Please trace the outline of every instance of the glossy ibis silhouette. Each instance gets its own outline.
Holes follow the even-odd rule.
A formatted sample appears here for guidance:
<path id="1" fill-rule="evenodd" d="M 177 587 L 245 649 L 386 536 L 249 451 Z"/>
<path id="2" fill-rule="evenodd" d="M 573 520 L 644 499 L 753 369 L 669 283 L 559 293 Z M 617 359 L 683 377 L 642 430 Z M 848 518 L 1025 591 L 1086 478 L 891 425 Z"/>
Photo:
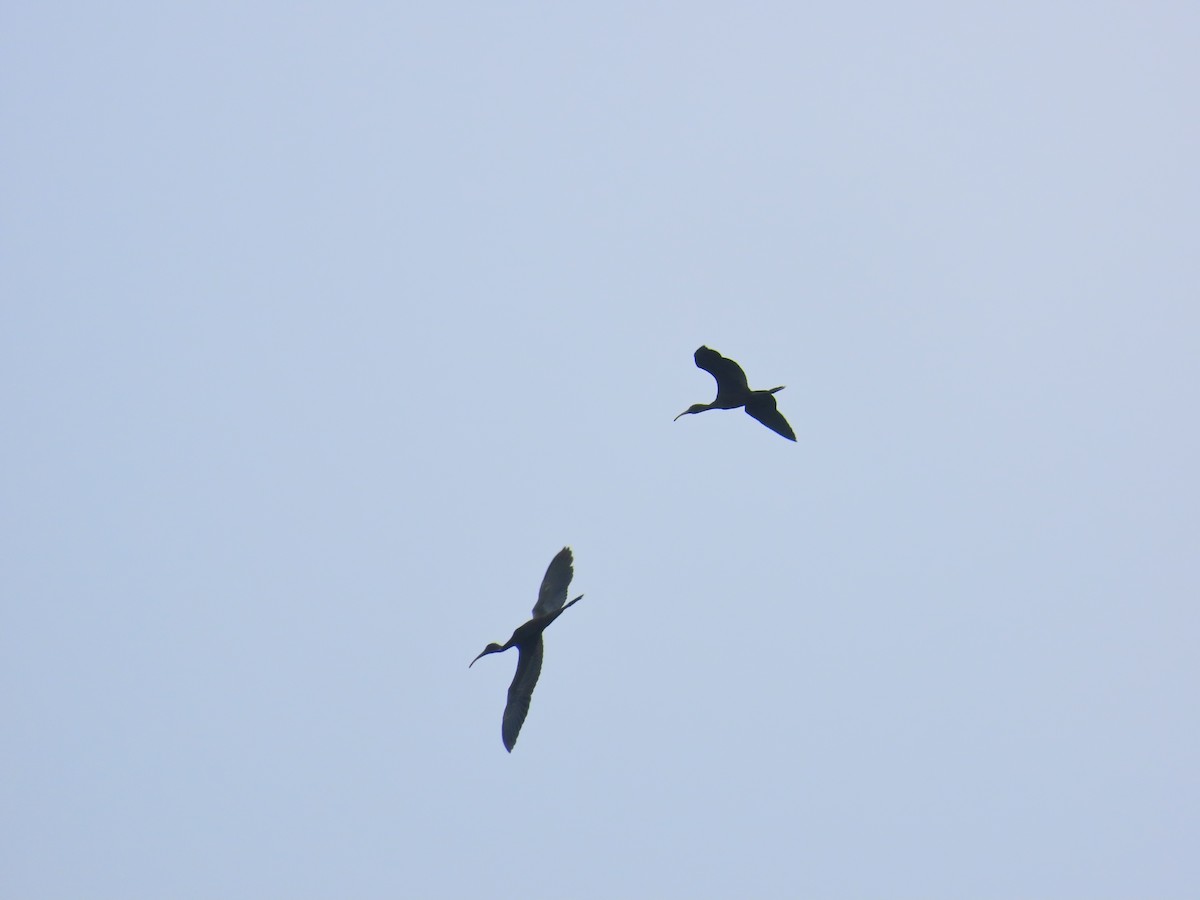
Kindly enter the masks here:
<path id="1" fill-rule="evenodd" d="M 502 652 L 515 646 L 519 651 L 519 659 L 514 677 L 508 691 L 508 698 L 502 721 L 502 737 L 505 748 L 511 752 L 529 709 L 531 696 L 540 674 L 543 656 L 543 631 L 568 608 L 582 599 L 581 595 L 564 604 L 573 574 L 573 557 L 570 547 L 564 547 L 552 560 L 545 573 L 531 619 L 516 629 L 505 645 L 489 643 L 470 665 L 485 655 Z"/>
<path id="2" fill-rule="evenodd" d="M 694 414 L 713 409 L 732 409 L 743 407 L 749 415 L 778 434 L 792 441 L 796 441 L 796 436 L 784 416 L 779 412 L 773 395 L 785 387 L 780 386 L 765 390 L 750 390 L 744 371 L 736 362 L 705 346 L 701 346 L 695 351 L 694 358 L 697 367 L 710 373 L 717 382 L 717 395 L 713 402 L 706 404 L 694 404 L 674 419 L 676 420 L 686 414 Z"/>

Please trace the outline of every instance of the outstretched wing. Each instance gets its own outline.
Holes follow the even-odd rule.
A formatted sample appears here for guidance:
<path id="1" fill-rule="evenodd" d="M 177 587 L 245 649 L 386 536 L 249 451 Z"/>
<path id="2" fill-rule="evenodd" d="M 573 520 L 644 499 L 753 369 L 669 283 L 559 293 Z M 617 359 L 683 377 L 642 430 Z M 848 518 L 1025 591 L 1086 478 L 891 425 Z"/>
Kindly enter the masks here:
<path id="1" fill-rule="evenodd" d="M 567 596 L 568 588 L 573 576 L 573 557 L 570 547 L 564 547 L 553 559 L 549 565 L 540 588 L 538 599 L 532 611 L 535 618 L 547 615 L 562 609 Z"/>
<path id="2" fill-rule="evenodd" d="M 527 715 L 532 693 L 540 675 L 543 655 L 543 642 L 540 633 L 535 639 L 519 647 L 519 659 L 516 671 L 508 692 L 508 698 L 502 721 L 502 738 L 506 750 L 511 752 Z"/>
<path id="3" fill-rule="evenodd" d="M 724 357 L 718 352 L 702 345 L 695 352 L 694 357 L 697 367 L 710 373 L 717 382 L 717 395 L 716 402 L 723 400 L 726 396 L 740 400 L 743 395 L 749 391 L 746 375 L 739 365 L 732 360 Z"/>
<path id="4" fill-rule="evenodd" d="M 776 401 L 772 394 L 765 392 L 761 392 L 753 395 L 751 399 L 745 404 L 746 413 L 775 432 L 792 441 L 796 441 L 795 433 L 783 415 L 778 411 Z"/>

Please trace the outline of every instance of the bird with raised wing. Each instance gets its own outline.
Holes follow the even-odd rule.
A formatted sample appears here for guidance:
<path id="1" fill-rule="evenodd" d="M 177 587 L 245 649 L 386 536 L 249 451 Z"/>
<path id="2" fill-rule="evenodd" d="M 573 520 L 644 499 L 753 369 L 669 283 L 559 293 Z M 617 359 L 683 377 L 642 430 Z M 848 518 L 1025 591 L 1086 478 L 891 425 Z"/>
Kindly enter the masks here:
<path id="1" fill-rule="evenodd" d="M 750 390 L 745 372 L 736 362 L 705 346 L 701 346 L 695 351 L 694 358 L 697 367 L 710 373 L 715 379 L 717 386 L 717 395 L 713 402 L 706 404 L 694 404 L 674 418 L 676 422 L 683 415 L 694 414 L 713 409 L 732 409 L 744 407 L 747 414 L 778 434 L 792 441 L 796 441 L 795 433 L 785 418 L 778 410 L 774 394 L 785 387 L 780 386 L 765 390 Z"/>
<path id="2" fill-rule="evenodd" d="M 508 697 L 502 721 L 502 738 L 505 748 L 511 752 L 527 715 L 532 693 L 540 675 L 543 656 L 543 631 L 568 608 L 580 600 L 583 594 L 566 603 L 568 588 L 573 576 L 573 556 L 570 547 L 564 547 L 552 560 L 545 573 L 531 619 L 516 629 L 505 645 L 489 643 L 468 667 L 483 656 L 517 647 L 519 655 L 516 671 L 508 691 Z"/>

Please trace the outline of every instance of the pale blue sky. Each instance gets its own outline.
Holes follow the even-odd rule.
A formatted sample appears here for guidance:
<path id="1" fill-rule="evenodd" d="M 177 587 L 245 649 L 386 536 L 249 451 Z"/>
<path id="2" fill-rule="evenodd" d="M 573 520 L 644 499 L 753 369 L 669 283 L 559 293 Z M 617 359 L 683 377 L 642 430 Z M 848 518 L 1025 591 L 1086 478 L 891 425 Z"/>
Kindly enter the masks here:
<path id="1" fill-rule="evenodd" d="M 17 898 L 1195 897 L 1200 891 L 1200 612 L 1200 347 L 1199 12 L 1186 3 L 650 4 L 47 4 L 9 5 L 1 28 L 0 381 L 6 427 L 2 462 L 0 895 Z M 550 556 L 566 543 L 575 548 L 577 604 L 548 631 L 544 673 L 515 753 L 503 752 L 499 724 L 515 654 L 466 663 L 525 619 Z M 787 443 L 739 412 L 671 419 L 714 389 L 691 355 L 702 342 L 742 362 L 754 386 L 773 387 L 800 440 Z"/>

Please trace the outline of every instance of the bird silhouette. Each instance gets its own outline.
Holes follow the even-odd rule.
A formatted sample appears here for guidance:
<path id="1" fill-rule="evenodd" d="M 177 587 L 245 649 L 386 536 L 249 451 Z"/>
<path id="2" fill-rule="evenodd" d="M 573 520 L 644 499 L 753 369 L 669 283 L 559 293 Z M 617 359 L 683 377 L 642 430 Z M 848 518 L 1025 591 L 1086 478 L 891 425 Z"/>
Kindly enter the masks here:
<path id="1" fill-rule="evenodd" d="M 508 692 L 508 697 L 502 721 L 502 740 L 507 751 L 511 752 L 528 712 L 532 693 L 540 675 L 543 656 L 543 631 L 568 608 L 583 598 L 581 594 L 565 604 L 569 585 L 573 576 L 573 556 L 570 547 L 564 547 L 552 560 L 547 569 L 539 591 L 538 599 L 532 611 L 533 617 L 514 631 L 508 642 L 503 645 L 491 643 L 472 661 L 469 667 L 485 655 L 502 652 L 515 646 L 519 652 L 517 668 Z"/>
<path id="2" fill-rule="evenodd" d="M 774 394 L 785 387 L 780 386 L 765 390 L 750 390 L 744 371 L 736 362 L 705 346 L 701 346 L 695 351 L 694 358 L 697 367 L 710 373 L 717 382 L 717 395 L 713 402 L 706 404 L 694 404 L 674 418 L 676 421 L 685 414 L 694 414 L 713 409 L 732 409 L 743 407 L 749 415 L 776 433 L 792 441 L 796 441 L 796 436 L 786 419 L 777 409 Z"/>

